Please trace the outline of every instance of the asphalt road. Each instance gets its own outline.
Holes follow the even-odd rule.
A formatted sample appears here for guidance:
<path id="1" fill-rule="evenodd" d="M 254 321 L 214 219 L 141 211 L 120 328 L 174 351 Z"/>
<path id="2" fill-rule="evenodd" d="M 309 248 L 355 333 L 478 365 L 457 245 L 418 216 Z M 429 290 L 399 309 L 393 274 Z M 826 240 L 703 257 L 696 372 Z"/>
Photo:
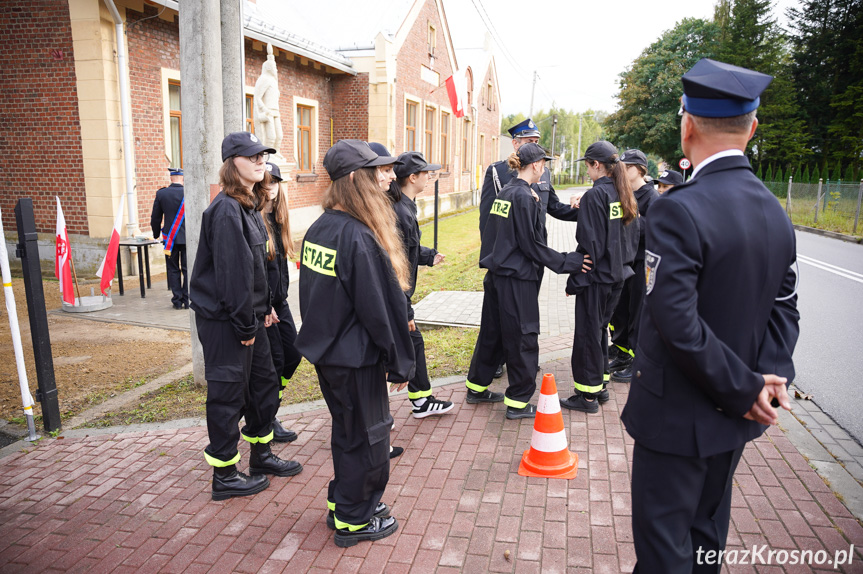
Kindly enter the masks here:
<path id="1" fill-rule="evenodd" d="M 802 390 L 813 395 L 815 403 L 859 442 L 863 443 L 863 246 L 804 232 L 796 232 L 800 276 L 798 306 L 801 316 L 801 333 L 794 355 L 797 376 L 794 384 Z"/>

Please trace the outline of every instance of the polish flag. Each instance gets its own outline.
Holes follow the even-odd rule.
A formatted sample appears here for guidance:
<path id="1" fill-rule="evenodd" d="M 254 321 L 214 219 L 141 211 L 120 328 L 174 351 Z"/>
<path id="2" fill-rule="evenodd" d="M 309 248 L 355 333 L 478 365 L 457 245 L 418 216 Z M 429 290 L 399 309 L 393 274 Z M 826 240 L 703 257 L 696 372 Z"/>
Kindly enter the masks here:
<path id="1" fill-rule="evenodd" d="M 464 103 L 466 99 L 467 85 L 467 80 L 464 71 L 458 71 L 453 75 L 446 79 L 445 83 L 448 95 L 455 117 L 459 118 L 463 117 L 465 112 L 464 107 Z"/>
<path id="2" fill-rule="evenodd" d="M 55 238 L 56 240 L 55 275 L 59 281 L 60 289 L 63 301 L 74 306 L 75 301 L 74 288 L 71 271 L 70 250 L 65 220 L 60 202 L 59 197 L 55 196 L 57 203 L 57 216 Z"/>
<path id="3" fill-rule="evenodd" d="M 114 278 L 116 270 L 117 256 L 119 248 L 120 234 L 125 196 L 121 194 L 121 199 L 115 217 L 112 234 L 109 242 L 105 258 L 96 274 L 101 278 L 100 287 L 102 294 L 108 296 L 107 290 L 111 288 L 112 282 Z"/>

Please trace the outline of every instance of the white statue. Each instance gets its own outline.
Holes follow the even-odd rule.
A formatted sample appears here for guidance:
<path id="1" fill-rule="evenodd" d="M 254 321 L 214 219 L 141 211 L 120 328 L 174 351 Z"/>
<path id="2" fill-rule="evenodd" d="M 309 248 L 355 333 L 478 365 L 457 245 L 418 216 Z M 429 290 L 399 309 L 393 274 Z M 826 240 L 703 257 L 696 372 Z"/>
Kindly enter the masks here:
<path id="1" fill-rule="evenodd" d="M 272 44 L 267 44 L 267 59 L 262 66 L 261 74 L 256 82 L 254 90 L 254 123 L 256 136 L 261 140 L 263 144 L 279 151 L 283 136 L 283 131 L 280 118 L 279 105 L 280 94 L 276 64 Z M 278 151 L 275 159 L 285 159 Z"/>

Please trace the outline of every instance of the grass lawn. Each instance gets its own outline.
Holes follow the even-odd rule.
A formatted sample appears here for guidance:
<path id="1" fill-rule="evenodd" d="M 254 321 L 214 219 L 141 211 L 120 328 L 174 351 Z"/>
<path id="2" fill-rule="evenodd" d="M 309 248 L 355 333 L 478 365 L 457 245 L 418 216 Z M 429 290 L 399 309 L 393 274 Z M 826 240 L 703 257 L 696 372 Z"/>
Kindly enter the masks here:
<path id="1" fill-rule="evenodd" d="M 431 292 L 447 290 L 454 291 L 482 291 L 482 282 L 485 272 L 478 265 L 480 247 L 479 220 L 479 209 L 473 209 L 464 213 L 440 220 L 438 227 L 438 251 L 447 256 L 444 264 L 437 267 L 421 266 L 418 273 L 417 288 L 412 299 L 415 304 Z M 421 226 L 422 234 L 422 245 L 432 248 L 434 240 L 434 224 L 430 222 Z"/>

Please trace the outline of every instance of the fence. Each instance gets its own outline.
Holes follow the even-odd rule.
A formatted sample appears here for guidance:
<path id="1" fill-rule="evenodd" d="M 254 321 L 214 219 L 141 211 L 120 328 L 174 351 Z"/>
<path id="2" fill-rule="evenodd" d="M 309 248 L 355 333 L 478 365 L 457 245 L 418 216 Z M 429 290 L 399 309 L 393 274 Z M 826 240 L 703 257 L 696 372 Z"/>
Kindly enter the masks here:
<path id="1" fill-rule="evenodd" d="M 784 203 L 786 211 L 791 218 L 793 223 L 848 234 L 858 234 L 858 230 L 863 231 L 863 224 L 860 220 L 863 195 L 863 179 L 859 183 L 844 183 L 840 181 L 819 180 L 818 184 L 804 183 L 795 183 L 790 177 L 788 182 L 764 182 L 765 186 L 779 199 Z"/>

